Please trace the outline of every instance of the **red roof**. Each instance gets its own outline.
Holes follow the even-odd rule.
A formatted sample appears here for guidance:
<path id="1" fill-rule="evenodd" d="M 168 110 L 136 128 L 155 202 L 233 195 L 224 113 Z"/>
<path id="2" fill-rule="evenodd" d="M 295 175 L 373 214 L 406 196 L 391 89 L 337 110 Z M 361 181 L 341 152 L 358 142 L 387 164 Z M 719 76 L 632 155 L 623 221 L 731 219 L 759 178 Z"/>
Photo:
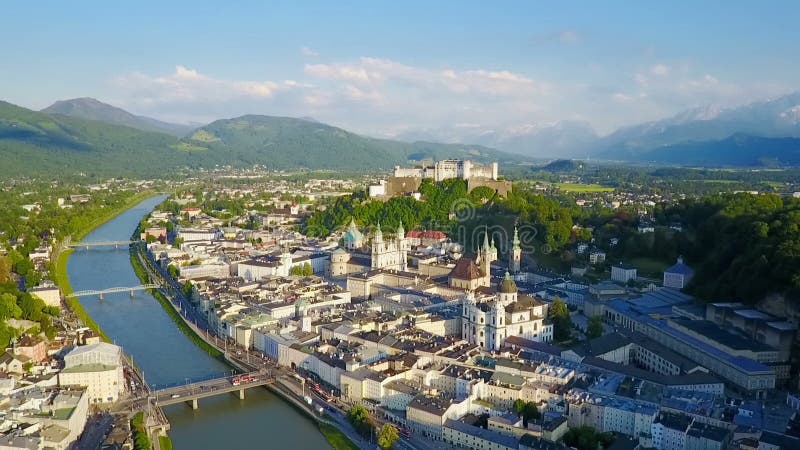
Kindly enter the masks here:
<path id="1" fill-rule="evenodd" d="M 450 277 L 459 279 L 470 280 L 481 278 L 485 275 L 481 269 L 478 266 L 473 258 L 465 256 L 459 259 L 450 274 Z"/>
<path id="2" fill-rule="evenodd" d="M 435 239 L 446 239 L 447 235 L 441 231 L 431 230 L 423 231 L 413 230 L 408 232 L 406 236 L 410 238 Z"/>

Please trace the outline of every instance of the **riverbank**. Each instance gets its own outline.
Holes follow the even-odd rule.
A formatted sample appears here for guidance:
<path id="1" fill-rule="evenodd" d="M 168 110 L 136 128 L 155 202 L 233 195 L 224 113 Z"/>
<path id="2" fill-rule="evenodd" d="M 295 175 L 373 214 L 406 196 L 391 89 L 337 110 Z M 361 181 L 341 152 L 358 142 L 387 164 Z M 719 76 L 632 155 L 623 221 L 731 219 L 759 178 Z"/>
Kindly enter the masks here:
<path id="1" fill-rule="evenodd" d="M 59 288 L 67 306 L 72 313 L 82 322 L 84 326 L 88 327 L 96 333 L 106 342 L 111 342 L 111 339 L 91 317 L 85 310 L 77 298 L 67 298 L 68 295 L 74 292 L 70 283 L 67 271 L 67 265 L 69 257 L 73 250 L 70 248 L 62 248 L 58 253 L 55 266 L 53 273 L 54 282 Z M 91 223 L 71 237 L 75 242 L 79 242 L 87 235 L 95 229 L 111 220 L 142 201 L 154 195 L 154 191 L 148 190 L 136 194 L 122 204 L 103 215 Z"/>
<path id="2" fill-rule="evenodd" d="M 180 314 L 173 303 L 159 290 L 152 290 L 148 292 L 158 301 L 164 310 L 181 331 L 196 345 L 211 356 L 229 365 L 221 351 L 208 342 L 186 323 L 185 319 Z M 315 420 L 319 430 L 334 450 L 351 450 L 359 448 L 347 436 L 346 434 L 333 425 L 317 420 Z M 143 267 L 139 255 L 143 258 L 147 258 L 142 249 L 134 246 L 130 248 L 130 261 L 136 275 L 143 284 L 147 284 L 151 282 L 148 270 Z M 270 390 L 292 406 L 297 407 L 291 400 L 283 396 L 287 395 L 274 387 L 270 387 Z"/>
<path id="3" fill-rule="evenodd" d="M 209 344 L 190 327 L 185 322 L 169 301 L 160 290 L 156 289 L 146 291 L 157 300 L 165 311 L 183 334 L 187 336 L 194 344 L 211 356 L 225 363 L 224 354 Z M 143 284 L 147 284 L 151 282 L 150 278 L 146 270 L 142 265 L 137 255 L 141 250 L 133 246 L 130 250 L 130 262 L 136 275 Z"/>

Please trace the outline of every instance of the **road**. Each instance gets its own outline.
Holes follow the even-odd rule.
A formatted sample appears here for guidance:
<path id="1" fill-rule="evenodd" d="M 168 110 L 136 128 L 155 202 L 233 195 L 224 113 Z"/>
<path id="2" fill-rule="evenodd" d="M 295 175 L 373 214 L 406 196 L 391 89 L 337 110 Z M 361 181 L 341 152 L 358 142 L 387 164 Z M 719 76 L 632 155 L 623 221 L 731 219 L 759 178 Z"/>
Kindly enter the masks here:
<path id="1" fill-rule="evenodd" d="M 99 416 L 92 416 L 88 419 L 83 432 L 75 447 L 78 450 L 97 450 L 101 445 L 106 436 L 110 431 L 113 424 L 113 415 L 106 413 Z"/>

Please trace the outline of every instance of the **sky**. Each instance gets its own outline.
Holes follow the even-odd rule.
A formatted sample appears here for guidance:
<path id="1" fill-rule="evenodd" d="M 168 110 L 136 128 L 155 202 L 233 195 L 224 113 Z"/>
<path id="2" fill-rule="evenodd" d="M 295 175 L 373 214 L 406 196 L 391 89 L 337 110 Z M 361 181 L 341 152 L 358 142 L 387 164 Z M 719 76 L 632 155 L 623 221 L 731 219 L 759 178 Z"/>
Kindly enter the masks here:
<path id="1" fill-rule="evenodd" d="M 509 130 L 567 120 L 586 121 L 602 134 L 627 125 L 661 118 L 704 105 L 733 106 L 800 90 L 799 26 L 800 1 L 703 1 L 551 2 L 527 1 L 400 1 L 206 2 L 198 1 L 73 2 L 28 0 L 24 2 L 3 2 L 0 18 L 0 99 L 33 109 L 42 109 L 58 99 L 93 97 L 135 113 L 181 123 L 205 122 L 247 114 L 281 115 L 312 118 L 358 132 L 379 136 L 400 136 L 422 130 L 456 133 L 480 130 Z"/>

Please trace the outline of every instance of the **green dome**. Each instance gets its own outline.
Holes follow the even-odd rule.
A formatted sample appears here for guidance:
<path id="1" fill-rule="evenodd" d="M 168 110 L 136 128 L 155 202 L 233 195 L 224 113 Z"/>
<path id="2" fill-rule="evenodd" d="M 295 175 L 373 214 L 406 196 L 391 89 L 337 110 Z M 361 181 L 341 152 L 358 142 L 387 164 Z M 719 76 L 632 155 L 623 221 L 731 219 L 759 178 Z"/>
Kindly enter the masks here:
<path id="1" fill-rule="evenodd" d="M 358 230 L 357 229 L 353 229 L 351 230 L 347 230 L 344 234 L 343 239 L 344 237 L 345 242 L 358 242 L 363 241 L 363 237 L 362 233 Z"/>
<path id="2" fill-rule="evenodd" d="M 510 274 L 506 271 L 506 276 L 499 286 L 499 292 L 507 294 L 510 293 L 517 293 L 518 291 L 516 284 L 512 278 L 511 280 Z"/>

